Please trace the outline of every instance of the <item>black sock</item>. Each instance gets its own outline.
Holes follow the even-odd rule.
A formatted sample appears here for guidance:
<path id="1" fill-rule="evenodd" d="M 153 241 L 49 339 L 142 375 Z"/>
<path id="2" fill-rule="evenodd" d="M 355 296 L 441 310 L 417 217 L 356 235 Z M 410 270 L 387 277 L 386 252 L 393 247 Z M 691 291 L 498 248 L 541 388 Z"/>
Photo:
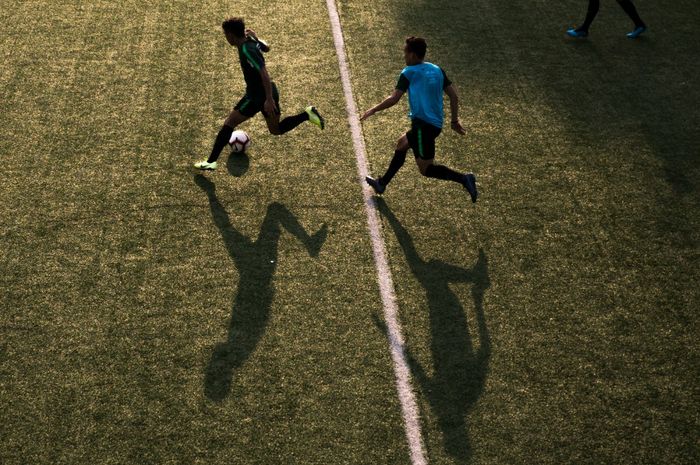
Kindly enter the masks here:
<path id="1" fill-rule="evenodd" d="M 223 149 L 229 142 L 233 130 L 230 126 L 224 125 L 220 130 L 216 138 L 213 146 L 212 151 L 207 161 L 209 163 L 215 162 L 218 158 L 220 154 Z"/>
<path id="2" fill-rule="evenodd" d="M 385 174 L 379 180 L 382 184 L 386 186 L 403 165 L 405 161 L 406 157 L 407 151 L 402 151 L 396 150 L 388 168 Z"/>
<path id="3" fill-rule="evenodd" d="M 598 12 L 599 8 L 599 0 L 589 0 L 589 3 L 585 20 L 583 24 L 576 29 L 578 31 L 584 31 L 588 32 L 588 30 Z"/>
<path id="4" fill-rule="evenodd" d="M 424 176 L 457 182 L 462 183 L 463 181 L 464 175 L 455 171 L 454 171 L 447 167 L 442 165 L 437 165 L 433 165 L 429 165 Z"/>
<path id="5" fill-rule="evenodd" d="M 297 115 L 288 117 L 287 117 L 280 122 L 279 127 L 281 135 L 292 130 L 305 121 L 309 120 L 309 116 L 305 111 Z"/>
<path id="6" fill-rule="evenodd" d="M 618 0 L 618 2 L 623 9 L 633 21 L 636 27 L 645 27 L 645 23 L 641 19 L 634 5 L 631 0 Z"/>

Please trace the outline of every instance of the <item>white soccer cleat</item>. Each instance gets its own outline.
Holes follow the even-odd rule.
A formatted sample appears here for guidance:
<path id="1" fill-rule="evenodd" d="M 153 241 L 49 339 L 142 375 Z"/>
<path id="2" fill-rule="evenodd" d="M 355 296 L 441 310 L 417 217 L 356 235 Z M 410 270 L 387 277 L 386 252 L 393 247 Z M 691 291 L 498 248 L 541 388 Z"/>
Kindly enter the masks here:
<path id="1" fill-rule="evenodd" d="M 201 160 L 203 161 L 196 162 L 194 165 L 195 168 L 202 170 L 216 170 L 217 166 L 217 162 L 215 161 L 210 163 L 206 160 Z"/>

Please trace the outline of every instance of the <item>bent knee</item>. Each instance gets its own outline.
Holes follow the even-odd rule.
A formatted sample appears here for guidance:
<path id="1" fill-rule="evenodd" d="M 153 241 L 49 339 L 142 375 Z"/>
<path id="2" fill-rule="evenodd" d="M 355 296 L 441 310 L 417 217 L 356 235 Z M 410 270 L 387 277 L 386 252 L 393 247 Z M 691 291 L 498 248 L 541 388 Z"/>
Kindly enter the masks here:
<path id="1" fill-rule="evenodd" d="M 409 145 L 407 137 L 405 135 L 398 139 L 396 146 L 396 149 L 402 151 L 406 151 L 410 148 Z"/>
<path id="2" fill-rule="evenodd" d="M 428 176 L 428 172 L 432 164 L 432 160 L 424 160 L 417 157 L 416 158 L 416 163 L 419 171 L 421 175 L 426 176 Z"/>

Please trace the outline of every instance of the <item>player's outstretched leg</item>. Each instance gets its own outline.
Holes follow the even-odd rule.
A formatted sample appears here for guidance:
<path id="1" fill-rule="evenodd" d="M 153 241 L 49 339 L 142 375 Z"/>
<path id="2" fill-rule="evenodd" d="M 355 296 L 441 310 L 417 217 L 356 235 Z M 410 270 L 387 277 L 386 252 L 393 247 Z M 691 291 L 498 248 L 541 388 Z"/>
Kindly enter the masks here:
<path id="1" fill-rule="evenodd" d="M 302 112 L 298 114 L 291 116 L 285 118 L 279 122 L 277 132 L 271 132 L 276 135 L 281 135 L 286 133 L 294 129 L 302 123 L 309 119 L 307 112 Z M 268 127 L 270 126 L 268 122 Z"/>
<path id="2" fill-rule="evenodd" d="M 215 170 L 217 167 L 217 160 L 221 152 L 230 139 L 230 137 L 234 129 L 227 125 L 223 125 L 218 133 L 213 145 L 212 151 L 207 160 L 203 160 L 195 163 L 194 166 L 199 169 L 204 170 Z"/>
<path id="3" fill-rule="evenodd" d="M 369 176 L 365 178 L 366 182 L 372 187 L 377 194 L 381 194 L 385 191 L 386 187 L 405 162 L 407 150 L 401 150 L 397 149 L 394 154 L 385 174 L 379 178 L 375 179 Z"/>
<path id="4" fill-rule="evenodd" d="M 207 160 L 203 160 L 195 163 L 193 167 L 203 170 L 215 170 L 217 167 L 217 160 L 224 147 L 229 143 L 230 137 L 235 127 L 249 118 L 242 114 L 237 110 L 234 110 L 226 119 L 215 140 L 213 146 L 211 153 Z"/>
<path id="5" fill-rule="evenodd" d="M 477 202 L 478 192 L 476 186 L 476 176 L 472 173 L 464 173 L 466 174 L 459 173 L 443 165 L 430 164 L 423 174 L 428 177 L 430 177 L 444 180 L 448 180 L 462 184 L 469 194 L 473 203 Z"/>
<path id="6" fill-rule="evenodd" d="M 376 194 L 381 194 L 385 191 L 386 187 L 405 162 L 406 157 L 409 147 L 409 143 L 406 135 L 403 135 L 398 141 L 394 155 L 387 170 L 384 175 L 376 179 L 368 176 L 364 179 L 374 190 Z"/>
<path id="7" fill-rule="evenodd" d="M 282 135 L 294 129 L 302 123 L 306 121 L 309 121 L 317 125 L 322 129 L 325 127 L 324 120 L 316 108 L 311 105 L 299 114 L 287 117 L 280 121 L 279 119 L 279 115 L 265 115 L 266 120 L 270 133 L 274 135 Z"/>
<path id="8" fill-rule="evenodd" d="M 424 176 L 434 178 L 456 182 L 462 185 L 467 190 L 470 195 L 472 202 L 475 203 L 478 196 L 478 192 L 476 186 L 476 176 L 472 173 L 459 173 L 443 165 L 438 165 L 434 164 L 432 159 L 428 160 L 416 158 L 416 162 L 420 171 Z"/>

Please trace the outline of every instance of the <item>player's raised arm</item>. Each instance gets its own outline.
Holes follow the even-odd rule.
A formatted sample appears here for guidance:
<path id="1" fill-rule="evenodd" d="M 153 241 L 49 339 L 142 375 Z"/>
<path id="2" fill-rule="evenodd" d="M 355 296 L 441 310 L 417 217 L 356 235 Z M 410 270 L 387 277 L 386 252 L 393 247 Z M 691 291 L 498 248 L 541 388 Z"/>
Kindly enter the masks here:
<path id="1" fill-rule="evenodd" d="M 397 103 L 400 100 L 404 93 L 405 92 L 399 89 L 394 89 L 391 95 L 387 97 L 381 102 L 372 108 L 368 110 L 361 116 L 360 120 L 363 121 L 377 112 L 378 112 L 391 107 Z"/>
<path id="2" fill-rule="evenodd" d="M 257 34 L 251 29 L 246 29 L 245 31 L 247 39 L 248 38 L 250 38 L 254 40 L 261 51 L 265 53 L 269 52 L 271 48 L 269 44 L 265 41 L 257 37 Z"/>

